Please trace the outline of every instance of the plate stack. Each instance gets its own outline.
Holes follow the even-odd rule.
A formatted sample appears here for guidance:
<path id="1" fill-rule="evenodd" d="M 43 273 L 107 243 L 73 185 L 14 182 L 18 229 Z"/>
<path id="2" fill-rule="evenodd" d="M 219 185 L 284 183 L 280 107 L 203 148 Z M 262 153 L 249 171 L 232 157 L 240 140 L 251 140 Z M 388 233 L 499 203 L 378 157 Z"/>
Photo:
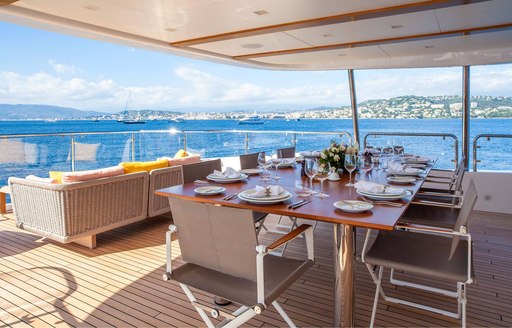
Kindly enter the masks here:
<path id="1" fill-rule="evenodd" d="M 356 192 L 360 195 L 361 195 L 373 200 L 397 200 L 411 195 L 411 192 L 408 191 L 400 188 L 386 187 L 384 191 L 385 192 L 373 192 L 367 191 L 360 189 L 356 189 Z"/>
<path id="2" fill-rule="evenodd" d="M 239 198 L 245 201 L 257 204 L 275 204 L 290 199 L 293 195 L 291 193 L 285 190 L 279 194 L 274 196 L 270 195 L 266 196 L 254 196 L 260 193 L 255 189 L 249 189 L 238 194 Z"/>
<path id="3" fill-rule="evenodd" d="M 233 178 L 229 178 L 221 175 L 213 174 L 214 173 L 207 175 L 207 179 L 218 183 L 232 183 L 237 182 L 241 180 L 245 179 L 248 177 L 247 175 L 242 173 L 237 177 Z"/>

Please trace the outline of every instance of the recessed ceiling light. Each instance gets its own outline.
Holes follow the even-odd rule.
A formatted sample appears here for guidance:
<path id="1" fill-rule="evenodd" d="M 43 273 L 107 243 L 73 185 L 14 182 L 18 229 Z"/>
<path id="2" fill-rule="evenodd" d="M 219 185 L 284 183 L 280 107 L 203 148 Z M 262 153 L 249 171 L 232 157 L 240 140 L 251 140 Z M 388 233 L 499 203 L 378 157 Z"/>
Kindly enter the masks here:
<path id="1" fill-rule="evenodd" d="M 174 28 L 166 28 L 165 30 L 169 32 L 175 32 L 178 30 Z"/>
<path id="2" fill-rule="evenodd" d="M 401 25 L 391 25 L 392 30 L 393 29 L 397 29 L 402 28 L 405 26 Z"/>
<path id="3" fill-rule="evenodd" d="M 250 44 L 245 44 L 241 45 L 242 48 L 251 49 L 257 49 L 263 47 L 263 45 L 261 44 L 252 43 Z"/>
<path id="4" fill-rule="evenodd" d="M 334 35 L 330 34 L 322 34 L 322 36 L 328 38 L 328 37 L 332 37 Z"/>
<path id="5" fill-rule="evenodd" d="M 82 8 L 94 11 L 98 11 L 100 8 L 96 6 L 92 5 L 87 5 Z"/>
<path id="6" fill-rule="evenodd" d="M 259 11 L 255 11 L 253 12 L 257 15 L 265 15 L 269 13 L 265 10 L 257 10 Z"/>
<path id="7" fill-rule="evenodd" d="M 426 45 L 425 48 L 426 49 L 434 48 L 436 46 L 432 45 Z"/>

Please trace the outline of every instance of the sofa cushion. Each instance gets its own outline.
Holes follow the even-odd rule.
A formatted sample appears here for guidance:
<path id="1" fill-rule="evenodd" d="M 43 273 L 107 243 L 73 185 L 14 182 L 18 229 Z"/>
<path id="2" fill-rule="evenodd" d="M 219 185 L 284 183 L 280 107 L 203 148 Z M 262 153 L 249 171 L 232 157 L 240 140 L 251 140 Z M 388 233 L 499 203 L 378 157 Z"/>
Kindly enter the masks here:
<path id="1" fill-rule="evenodd" d="M 121 175 L 124 174 L 124 168 L 121 166 L 115 166 L 113 167 L 104 168 L 93 170 L 82 171 L 70 172 L 66 172 L 62 173 L 62 177 L 61 182 L 63 183 L 67 183 L 85 181 L 101 178 Z"/>
<path id="2" fill-rule="evenodd" d="M 196 163 L 201 161 L 201 157 L 202 156 L 199 154 L 188 156 L 180 158 L 162 157 L 157 159 L 160 160 L 164 159 L 168 161 L 169 165 L 169 167 L 178 165 L 182 165 Z"/>
<path id="3" fill-rule="evenodd" d="M 25 179 L 27 180 L 41 182 L 45 183 L 56 184 L 60 182 L 56 179 L 52 178 L 46 178 L 40 177 L 33 175 L 27 175 Z"/>
<path id="4" fill-rule="evenodd" d="M 164 159 L 160 159 L 160 160 L 144 162 L 125 162 L 120 164 L 124 169 L 124 173 L 131 173 L 140 172 L 144 171 L 149 172 L 154 169 L 163 168 L 170 166 L 168 160 Z"/>
<path id="5" fill-rule="evenodd" d="M 58 184 L 62 183 L 62 174 L 66 172 L 56 171 L 50 171 L 49 174 L 49 178 L 56 181 L 57 185 Z"/>
<path id="6" fill-rule="evenodd" d="M 185 150 L 181 149 L 174 155 L 174 158 L 180 158 L 187 157 L 188 155 L 188 154 Z"/>

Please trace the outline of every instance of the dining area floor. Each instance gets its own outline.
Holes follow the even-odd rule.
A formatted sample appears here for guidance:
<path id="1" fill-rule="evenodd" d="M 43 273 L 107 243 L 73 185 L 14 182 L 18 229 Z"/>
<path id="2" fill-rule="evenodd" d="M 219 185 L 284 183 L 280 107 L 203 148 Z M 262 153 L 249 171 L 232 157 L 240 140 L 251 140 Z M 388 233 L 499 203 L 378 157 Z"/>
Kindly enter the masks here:
<path id="1" fill-rule="evenodd" d="M 164 216 L 139 222 L 98 235 L 96 249 L 88 249 L 80 245 L 56 243 L 16 228 L 14 221 L 0 217 L 0 326 L 12 327 L 25 326 L 44 327 L 135 326 L 140 327 L 205 326 L 177 283 L 163 281 L 165 261 L 165 233 L 172 220 Z M 468 287 L 468 326 L 501 327 L 512 325 L 512 278 L 510 274 L 512 267 L 512 216 L 506 215 L 474 212 L 469 224 L 474 242 L 474 262 L 476 282 Z M 333 281 L 333 230 L 331 224 L 319 222 L 315 231 L 315 249 L 316 263 L 278 299 L 293 321 L 300 327 L 332 327 Z M 460 326 L 459 320 L 380 301 L 375 322 L 377 326 Z M 368 327 L 374 297 L 375 287 L 366 268 L 360 261 L 356 261 L 355 325 L 359 327 Z M 409 299 L 454 310 L 456 303 L 447 298 L 391 285 L 387 279 L 384 288 L 390 295 L 399 295 Z M 248 327 L 287 326 L 274 308 L 270 308 L 247 323 Z M 298 237 L 286 248 L 286 257 L 304 257 L 306 252 L 304 240 Z M 266 244 L 280 237 L 277 233 L 263 230 L 259 236 L 261 243 Z M 365 231 L 358 228 L 356 241 L 358 257 L 361 252 Z M 173 263 L 181 263 L 178 241 L 173 240 Z M 275 229 L 278 217 L 271 215 L 265 224 L 270 230 Z M 198 298 L 204 302 L 213 302 L 213 296 L 197 291 Z M 408 276 L 410 281 L 422 282 L 424 278 Z M 436 285 L 444 286 L 440 280 Z"/>

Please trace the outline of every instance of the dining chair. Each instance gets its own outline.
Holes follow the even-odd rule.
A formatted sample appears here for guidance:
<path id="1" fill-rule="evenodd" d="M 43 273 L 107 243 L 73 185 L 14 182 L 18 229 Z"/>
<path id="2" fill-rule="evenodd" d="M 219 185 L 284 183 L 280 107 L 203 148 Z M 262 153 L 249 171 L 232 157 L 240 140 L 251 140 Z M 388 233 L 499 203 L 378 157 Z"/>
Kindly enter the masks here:
<path id="1" fill-rule="evenodd" d="M 296 148 L 294 147 L 289 147 L 287 148 L 281 148 L 277 149 L 277 156 L 281 158 L 295 158 L 296 150 Z"/>
<path id="2" fill-rule="evenodd" d="M 167 264 L 163 279 L 177 281 L 194 307 L 209 328 L 214 326 L 207 312 L 214 318 L 222 317 L 226 319 L 218 325 L 225 327 L 237 327 L 243 324 L 272 305 L 291 328 L 295 325 L 276 300 L 291 285 L 314 263 L 313 232 L 311 226 L 303 225 L 267 246 L 259 244 L 253 225 L 251 212 L 247 210 L 200 203 L 173 198 L 168 198 L 173 209 L 174 224 L 170 226 L 166 236 L 166 244 Z M 275 256 L 269 253 L 283 244 L 287 243 L 302 234 L 306 235 L 307 259 L 295 259 Z M 229 313 L 195 298 L 190 287 L 219 296 L 241 306 L 235 312 Z M 178 233 L 178 240 L 182 257 L 185 263 L 178 267 L 173 267 L 172 237 L 174 233 Z"/>
<path id="3" fill-rule="evenodd" d="M 475 184 L 471 180 L 466 194 L 464 203 L 458 215 L 456 223 L 453 229 L 430 228 L 426 227 L 403 225 L 397 225 L 398 230 L 390 231 L 380 231 L 371 247 L 368 249 L 369 240 L 372 230 L 367 231 L 362 254 L 362 260 L 366 265 L 376 286 L 374 301 L 371 317 L 370 327 L 374 326 L 379 296 L 388 302 L 406 305 L 451 317 L 460 319 L 464 328 L 466 324 L 466 284 L 471 284 L 474 277 L 472 255 L 472 245 L 471 236 L 468 230 L 468 221 L 478 197 Z M 390 268 L 390 283 L 394 285 L 409 287 L 443 295 L 457 299 L 457 312 L 453 312 L 399 298 L 386 295 L 383 289 L 382 280 L 384 268 Z M 410 282 L 394 276 L 395 271 L 403 271 L 404 275 L 411 274 L 425 277 L 437 280 L 444 280 L 457 285 L 456 291 Z M 395 294 L 399 291 L 395 289 Z"/>
<path id="4" fill-rule="evenodd" d="M 240 168 L 243 169 L 250 169 L 257 168 L 259 164 L 258 163 L 258 157 L 260 153 L 263 153 L 265 156 L 265 152 L 256 152 L 258 153 L 244 154 L 239 156 L 240 164 Z"/>
<path id="5" fill-rule="evenodd" d="M 222 164 L 221 159 L 216 159 L 212 160 L 203 161 L 196 163 L 189 164 L 183 165 L 183 179 L 184 183 L 193 182 L 198 179 L 204 179 L 211 173 L 215 170 L 222 171 Z"/>
<path id="6" fill-rule="evenodd" d="M 456 191 L 457 183 L 458 181 L 462 181 L 466 167 L 463 157 L 457 166 L 457 167 L 449 177 L 443 176 L 432 175 L 432 170 L 425 179 L 420 191 L 425 192 L 449 192 Z"/>

